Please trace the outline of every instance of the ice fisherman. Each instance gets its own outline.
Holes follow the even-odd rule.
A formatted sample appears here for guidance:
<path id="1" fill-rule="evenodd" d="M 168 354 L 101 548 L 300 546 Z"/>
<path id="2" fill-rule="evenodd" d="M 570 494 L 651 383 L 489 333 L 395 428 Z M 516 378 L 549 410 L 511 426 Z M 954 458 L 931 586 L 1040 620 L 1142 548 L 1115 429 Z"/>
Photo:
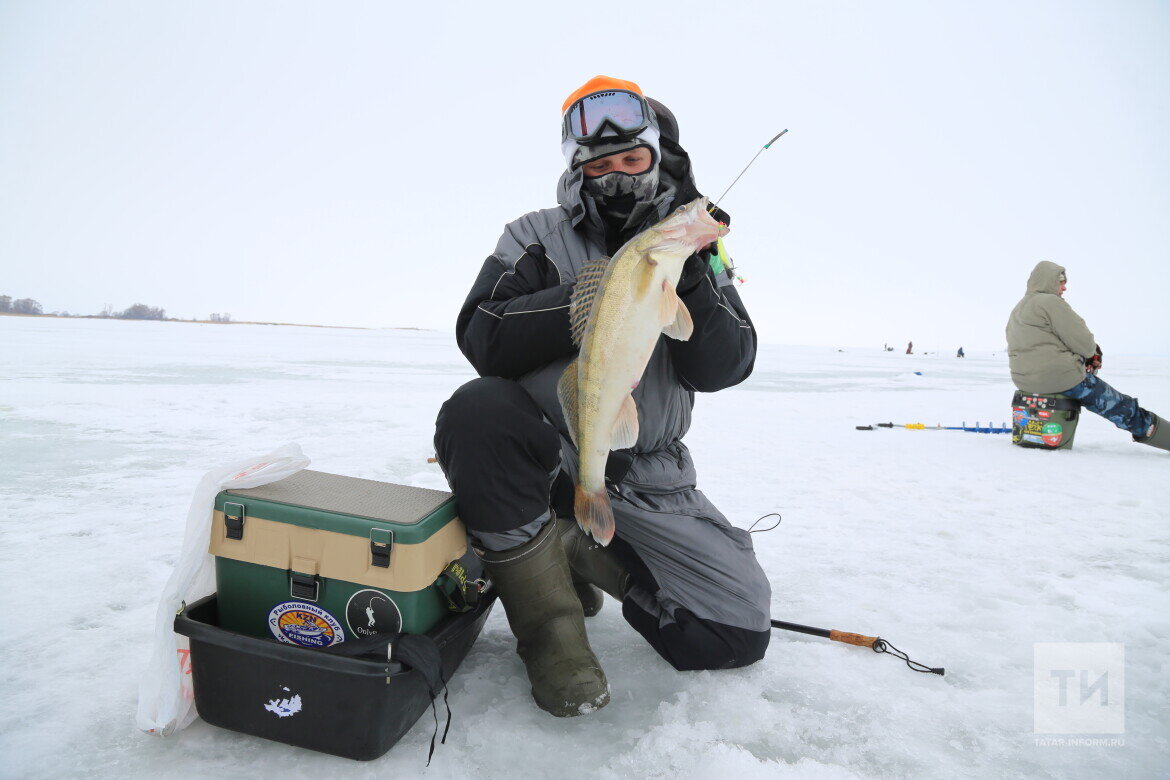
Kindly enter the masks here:
<path id="1" fill-rule="evenodd" d="M 584 534 L 573 518 L 572 492 L 577 460 L 555 391 L 558 379 L 577 351 L 570 337 L 569 304 L 577 273 L 592 259 L 614 255 L 627 240 L 699 195 L 673 114 L 631 82 L 598 75 L 570 94 L 562 107 L 562 149 L 567 165 L 558 182 L 558 206 L 530 212 L 508 224 L 491 255 L 486 259 L 456 320 L 457 344 L 480 376 L 461 387 L 443 404 L 436 422 L 435 447 L 473 546 L 495 584 L 538 706 L 556 716 L 574 716 L 605 706 L 610 698 L 606 677 L 588 641 L 584 619 L 600 610 L 606 592 L 621 602 L 623 618 L 677 670 L 708 670 L 747 666 L 763 658 L 770 638 L 770 584 L 755 556 L 750 534 L 733 526 L 697 488 L 695 465 L 682 439 L 690 425 L 695 392 L 714 392 L 740 383 L 752 373 L 758 338 L 745 308 L 713 245 L 688 258 L 676 289 L 695 323 L 689 342 L 661 337 L 635 392 L 640 431 L 634 448 L 612 452 L 605 472 L 618 530 L 607 549 Z M 729 224 L 729 216 L 716 209 L 715 218 Z"/>
<path id="2" fill-rule="evenodd" d="M 1068 286 L 1065 268 L 1051 261 L 1039 261 L 1028 278 L 1026 293 L 1010 314 L 1006 329 L 1010 371 L 1015 386 L 1022 392 L 1036 394 L 1062 394 L 1080 401 L 1083 407 L 1099 415 L 1132 434 L 1134 441 L 1170 451 L 1170 425 L 1164 425 L 1158 416 L 1138 405 L 1137 399 L 1120 393 L 1096 375 L 1102 364 L 1102 351 L 1085 322 L 1062 297 Z"/>

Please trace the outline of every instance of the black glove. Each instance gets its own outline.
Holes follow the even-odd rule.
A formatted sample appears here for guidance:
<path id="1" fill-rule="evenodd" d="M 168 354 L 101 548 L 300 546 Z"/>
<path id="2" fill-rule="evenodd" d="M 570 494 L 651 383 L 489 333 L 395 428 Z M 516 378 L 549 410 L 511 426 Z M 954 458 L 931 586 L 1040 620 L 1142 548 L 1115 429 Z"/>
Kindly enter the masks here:
<path id="1" fill-rule="evenodd" d="M 710 259 L 717 251 L 716 244 L 712 243 L 693 254 L 684 262 L 683 269 L 676 287 L 678 295 L 685 295 L 696 289 L 710 268 Z"/>
<path id="2" fill-rule="evenodd" d="M 717 242 L 713 242 L 699 250 L 685 261 L 676 290 L 681 295 L 686 294 L 694 290 L 708 273 L 711 257 L 718 252 Z M 726 226 L 730 225 L 730 215 L 717 207 L 711 211 L 711 216 L 718 222 Z"/>
<path id="3" fill-rule="evenodd" d="M 1097 344 L 1095 353 L 1093 356 L 1086 360 L 1085 365 L 1086 372 L 1094 374 L 1102 367 L 1102 352 L 1100 346 Z"/>

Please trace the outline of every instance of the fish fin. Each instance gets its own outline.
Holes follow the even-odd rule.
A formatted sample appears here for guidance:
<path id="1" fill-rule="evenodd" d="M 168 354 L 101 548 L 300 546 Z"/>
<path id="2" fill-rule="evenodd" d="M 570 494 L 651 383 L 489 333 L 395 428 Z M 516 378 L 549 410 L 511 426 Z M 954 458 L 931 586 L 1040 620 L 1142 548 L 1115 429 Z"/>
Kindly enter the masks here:
<path id="1" fill-rule="evenodd" d="M 577 437 L 578 421 L 579 417 L 578 410 L 578 360 L 572 360 L 562 374 L 557 386 L 557 393 L 568 430 L 574 446 L 578 446 Z"/>
<path id="2" fill-rule="evenodd" d="M 599 491 L 592 493 L 587 492 L 582 485 L 578 484 L 575 489 L 574 504 L 575 515 L 581 528 L 603 546 L 607 546 L 614 536 L 615 526 L 613 511 L 608 495 L 604 487 Z"/>
<path id="3" fill-rule="evenodd" d="M 586 326 L 596 295 L 605 272 L 610 263 L 610 257 L 602 257 L 585 265 L 578 274 L 571 296 L 570 305 L 570 331 L 574 344 L 580 346 L 583 340 Z"/>
<path id="4" fill-rule="evenodd" d="M 613 427 L 611 434 L 611 449 L 622 449 L 633 447 L 637 441 L 639 432 L 638 411 L 632 395 L 626 395 Z"/>
<path id="5" fill-rule="evenodd" d="M 684 341 L 689 340 L 694 330 L 693 320 L 685 304 L 679 298 L 674 288 L 664 280 L 659 312 L 664 334 L 677 340 Z"/>

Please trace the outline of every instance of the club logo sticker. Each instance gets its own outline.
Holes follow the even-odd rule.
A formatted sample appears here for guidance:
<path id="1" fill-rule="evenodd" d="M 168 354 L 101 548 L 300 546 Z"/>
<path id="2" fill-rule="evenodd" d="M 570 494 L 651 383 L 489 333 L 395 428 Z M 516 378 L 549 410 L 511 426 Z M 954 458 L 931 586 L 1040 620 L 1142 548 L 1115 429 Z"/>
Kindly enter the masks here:
<path id="1" fill-rule="evenodd" d="M 347 623 L 353 635 L 369 637 L 379 634 L 396 634 L 401 630 L 402 620 L 400 610 L 392 599 L 386 594 L 378 590 L 366 589 L 354 593 L 347 603 L 346 612 Z"/>
<path id="2" fill-rule="evenodd" d="M 313 604 L 297 601 L 290 601 L 279 604 L 269 612 L 268 623 L 271 632 L 277 640 L 286 643 L 315 648 L 327 647 L 345 640 L 345 635 L 339 622 L 328 612 Z"/>
<path id="3" fill-rule="evenodd" d="M 1051 422 L 1044 424 L 1042 431 L 1043 440 L 1048 446 L 1055 447 L 1059 446 L 1063 437 L 1063 433 L 1062 426 L 1058 423 Z"/>

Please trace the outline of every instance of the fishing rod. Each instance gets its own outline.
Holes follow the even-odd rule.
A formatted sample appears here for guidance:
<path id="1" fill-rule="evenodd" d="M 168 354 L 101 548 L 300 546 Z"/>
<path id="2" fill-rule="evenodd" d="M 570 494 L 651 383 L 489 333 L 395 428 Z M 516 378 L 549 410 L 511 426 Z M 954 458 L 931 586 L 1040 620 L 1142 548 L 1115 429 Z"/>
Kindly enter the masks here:
<path id="1" fill-rule="evenodd" d="M 771 628 L 802 633 L 826 638 L 843 643 L 870 648 L 876 653 L 890 654 L 904 661 L 911 670 L 918 672 L 935 674 L 941 676 L 945 675 L 945 667 L 930 667 L 912 660 L 902 651 L 880 637 L 872 637 L 854 633 L 813 627 L 772 619 Z"/>
<path id="2" fill-rule="evenodd" d="M 887 423 L 878 423 L 874 425 L 855 426 L 857 430 L 875 430 L 875 427 L 882 428 L 903 428 L 913 430 L 954 430 L 990 434 L 1011 433 L 1012 429 L 1004 423 L 997 427 L 993 427 L 991 423 L 984 427 L 977 421 L 973 427 L 967 426 L 965 422 L 960 426 L 942 426 L 938 424 L 934 426 L 927 426 L 921 423 L 896 424 L 889 422 Z"/>
<path id="3" fill-rule="evenodd" d="M 944 675 L 946 669 L 930 667 L 912 660 L 903 652 L 882 638 L 835 630 L 818 628 L 774 619 L 769 619 L 772 628 L 818 636 L 853 645 L 867 647 L 878 653 L 890 654 L 906 662 L 907 666 L 914 671 Z M 758 518 L 748 529 L 749 533 L 759 533 L 773 530 L 782 522 L 781 514 L 773 512 Z M 756 531 L 755 527 L 766 518 L 775 516 L 777 520 L 773 526 Z"/>
<path id="4" fill-rule="evenodd" d="M 755 161 L 763 151 L 767 149 L 781 137 L 788 132 L 788 129 L 784 129 L 773 137 L 771 140 L 762 147 L 740 173 L 725 190 L 709 207 L 712 211 L 735 184 Z"/>

